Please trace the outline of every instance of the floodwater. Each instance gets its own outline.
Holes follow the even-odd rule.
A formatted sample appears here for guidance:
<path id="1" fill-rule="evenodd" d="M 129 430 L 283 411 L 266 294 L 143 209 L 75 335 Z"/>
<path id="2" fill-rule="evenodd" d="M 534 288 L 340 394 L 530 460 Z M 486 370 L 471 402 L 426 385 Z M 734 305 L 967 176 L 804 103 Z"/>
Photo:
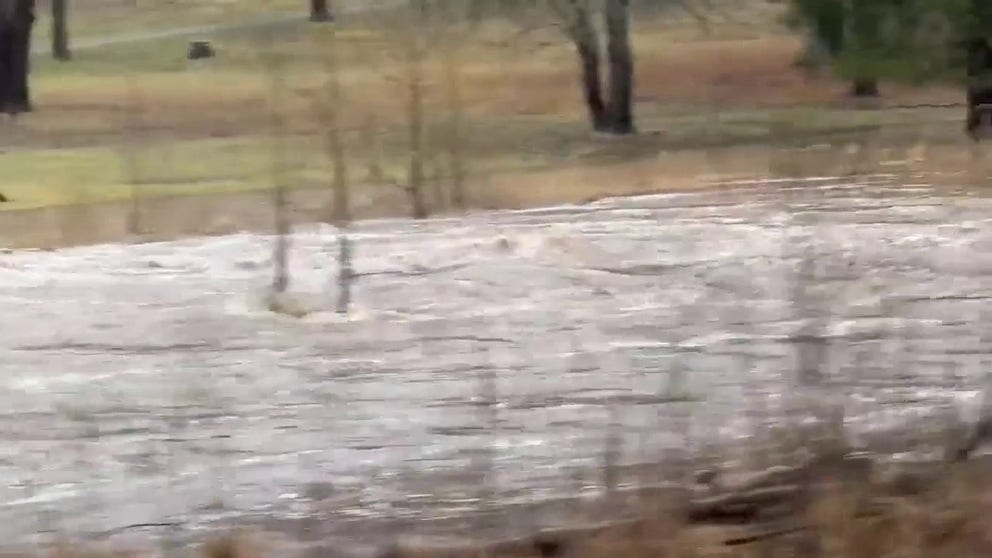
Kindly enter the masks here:
<path id="1" fill-rule="evenodd" d="M 262 294 L 271 280 L 272 238 L 251 234 L 130 246 L 110 245 L 0 255 L 0 385 L 0 541 L 28 544 L 59 533 L 70 536 L 183 539 L 230 521 L 287 525 L 318 515 L 339 526 L 361 521 L 455 517 L 476 510 L 598 489 L 605 454 L 619 465 L 654 463 L 743 438 L 776 420 L 800 421 L 814 412 L 801 396 L 819 382 L 843 404 L 850 443 L 896 453 L 928 448 L 909 434 L 953 421 L 973 422 L 987 367 L 984 313 L 992 285 L 992 200 L 936 193 L 923 186 L 897 186 L 889 176 L 855 178 L 729 184 L 715 192 L 605 200 L 585 205 L 422 221 L 386 220 L 357 223 L 350 232 L 354 247 L 354 305 L 348 318 L 334 313 L 336 231 L 323 225 L 297 229 L 292 239 L 290 298 L 311 313 L 299 319 L 267 311 Z"/>

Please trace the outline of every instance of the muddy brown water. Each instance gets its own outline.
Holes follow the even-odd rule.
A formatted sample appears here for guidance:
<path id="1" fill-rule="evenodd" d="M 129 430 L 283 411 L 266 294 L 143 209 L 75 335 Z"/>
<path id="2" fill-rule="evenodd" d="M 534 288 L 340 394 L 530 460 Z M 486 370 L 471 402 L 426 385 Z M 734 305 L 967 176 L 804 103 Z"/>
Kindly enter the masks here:
<path id="1" fill-rule="evenodd" d="M 0 539 L 13 546 L 63 536 L 151 542 L 195 538 L 226 523 L 264 524 L 308 544 L 324 538 L 346 547 L 385 524 L 424 519 L 449 519 L 602 489 L 603 448 L 615 454 L 622 486 L 645 481 L 645 464 L 679 460 L 706 447 L 739 444 L 769 424 L 809 418 L 812 384 L 822 382 L 844 407 L 849 443 L 896 455 L 923 455 L 935 448 L 921 433 L 975 420 L 978 396 L 986 378 L 992 258 L 992 202 L 984 197 L 948 195 L 881 176 L 726 184 L 720 191 L 604 200 L 588 205 L 487 213 L 428 221 L 376 220 L 355 224 L 355 304 L 348 318 L 333 313 L 336 231 L 324 226 L 299 227 L 293 235 L 290 298 L 310 314 L 300 319 L 270 313 L 262 299 L 271 278 L 271 237 L 247 234 L 136 245 L 110 244 L 50 251 L 17 251 L 0 256 L 0 352 L 3 356 L 0 397 Z M 504 513 L 504 527 L 566 519 L 550 512 L 538 518 Z M 801 374 L 805 340 L 820 351 L 814 374 Z"/>

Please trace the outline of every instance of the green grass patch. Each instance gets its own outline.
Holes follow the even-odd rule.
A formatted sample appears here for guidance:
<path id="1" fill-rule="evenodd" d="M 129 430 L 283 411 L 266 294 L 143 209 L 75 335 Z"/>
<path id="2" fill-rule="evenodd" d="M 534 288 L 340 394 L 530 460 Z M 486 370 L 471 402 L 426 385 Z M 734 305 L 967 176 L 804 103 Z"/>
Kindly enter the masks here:
<path id="1" fill-rule="evenodd" d="M 5 169 L 3 185 L 0 189 L 12 202 L 0 205 L 3 210 L 125 199 L 135 194 L 141 197 L 215 193 L 256 190 L 270 188 L 275 180 L 272 143 L 266 138 L 240 138 L 236 140 L 203 140 L 154 144 L 126 154 L 118 148 L 102 147 L 75 149 L 15 150 L 0 154 L 0 164 Z M 286 172 L 281 175 L 289 187 L 295 185 L 304 171 L 330 175 L 318 164 L 302 168 L 296 166 L 304 152 L 298 142 L 287 146 L 287 152 L 293 155 L 285 161 Z"/>
<path id="2" fill-rule="evenodd" d="M 72 149 L 13 150 L 0 154 L 0 163 L 4 169 L 3 194 L 13 201 L 0 205 L 0 209 L 9 209 L 124 199 L 135 193 L 140 196 L 188 195 L 268 189 L 278 180 L 289 187 L 319 187 L 330 183 L 332 175 L 322 136 L 297 136 L 284 139 L 282 170 L 276 175 L 276 149 L 271 137 L 264 136 L 155 142 L 126 151 L 119 145 Z M 478 176 L 576 163 L 605 163 L 655 156 L 661 151 L 700 148 L 717 145 L 776 143 L 793 138 L 814 138 L 831 132 L 857 134 L 863 128 L 873 134 L 900 119 L 885 112 L 820 110 L 806 110 L 803 118 L 791 111 L 725 113 L 716 119 L 703 114 L 670 115 L 645 121 L 659 132 L 622 140 L 591 136 L 582 121 L 567 122 L 552 118 L 522 118 L 500 121 L 468 120 L 462 144 L 469 173 Z M 380 168 L 391 181 L 403 182 L 408 166 L 404 128 L 383 131 L 378 144 Z M 350 176 L 354 184 L 369 184 L 369 154 L 361 145 L 357 131 L 346 136 Z M 446 153 L 429 149 L 425 164 L 429 180 L 448 172 Z"/>

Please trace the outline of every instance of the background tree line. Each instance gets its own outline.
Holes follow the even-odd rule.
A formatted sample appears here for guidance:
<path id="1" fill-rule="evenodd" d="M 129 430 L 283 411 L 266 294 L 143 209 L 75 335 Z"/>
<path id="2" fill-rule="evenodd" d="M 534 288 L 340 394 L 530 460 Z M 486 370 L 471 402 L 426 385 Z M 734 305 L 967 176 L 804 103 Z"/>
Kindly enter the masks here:
<path id="1" fill-rule="evenodd" d="M 805 62 L 828 67 L 851 83 L 851 93 L 857 96 L 879 95 L 879 81 L 900 81 L 915 83 L 938 81 L 956 81 L 968 86 L 970 105 L 992 103 L 992 88 L 984 84 L 992 64 L 992 3 L 987 0 L 786 0 L 789 5 L 788 24 L 807 35 L 808 45 Z M 561 29 L 563 38 L 574 44 L 578 81 L 593 130 L 613 134 L 629 134 L 636 131 L 632 99 L 635 85 L 634 56 L 630 35 L 630 0 L 409 0 L 412 6 L 425 10 L 461 11 L 469 18 L 480 19 L 486 16 L 541 12 Z M 35 0 L 0 0 L 0 110 L 11 114 L 31 109 L 27 82 L 31 32 L 35 19 Z M 70 60 L 68 13 L 70 0 L 50 0 L 52 55 L 59 60 Z M 333 21 L 333 3 L 329 0 L 308 0 L 305 5 L 312 21 Z M 698 0 L 641 0 L 640 5 L 677 6 L 699 13 L 708 10 L 708 3 L 697 4 Z M 452 1 L 461 4 L 460 10 L 451 10 Z"/>
<path id="2" fill-rule="evenodd" d="M 982 44 L 992 39 L 992 3 L 985 0 L 790 0 L 789 25 L 807 34 L 806 62 L 831 66 L 841 77 L 851 80 L 853 95 L 878 95 L 878 81 L 883 80 L 917 83 L 940 81 L 966 82 L 969 75 L 969 59 Z"/>

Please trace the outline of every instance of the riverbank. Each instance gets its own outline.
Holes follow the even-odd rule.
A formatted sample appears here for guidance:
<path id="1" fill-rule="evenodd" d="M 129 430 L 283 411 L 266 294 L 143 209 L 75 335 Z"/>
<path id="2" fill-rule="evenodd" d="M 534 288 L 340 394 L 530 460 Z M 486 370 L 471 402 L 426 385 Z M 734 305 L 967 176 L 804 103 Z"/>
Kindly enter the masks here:
<path id="1" fill-rule="evenodd" d="M 591 157 L 587 160 L 473 177 L 465 187 L 465 208 L 452 207 L 445 195 L 427 191 L 428 204 L 436 215 L 500 209 L 526 209 L 565 204 L 580 204 L 606 197 L 724 189 L 736 182 L 817 176 L 837 177 L 888 173 L 909 183 L 983 194 L 992 171 L 992 157 L 962 142 L 925 145 L 853 141 L 817 144 L 804 148 L 771 146 L 763 143 L 676 150 L 660 150 L 649 155 Z M 193 236 L 275 231 L 272 191 L 259 188 L 254 191 L 167 195 L 76 203 L 0 211 L 0 248 L 50 248 L 112 242 L 158 241 Z M 353 188 L 351 214 L 356 220 L 410 216 L 408 193 L 396 186 L 364 185 Z M 289 188 L 287 216 L 293 224 L 325 222 L 331 214 L 333 195 L 329 187 Z"/>

